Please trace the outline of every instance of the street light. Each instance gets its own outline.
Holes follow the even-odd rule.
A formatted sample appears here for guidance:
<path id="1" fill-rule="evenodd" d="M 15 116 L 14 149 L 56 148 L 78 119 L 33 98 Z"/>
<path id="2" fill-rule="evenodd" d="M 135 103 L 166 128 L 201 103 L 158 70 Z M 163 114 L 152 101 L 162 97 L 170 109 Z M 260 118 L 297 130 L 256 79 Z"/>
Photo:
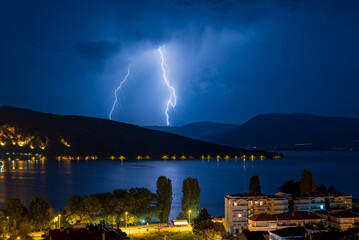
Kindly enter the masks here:
<path id="1" fill-rule="evenodd" d="M 192 211 L 190 209 L 188 212 L 189 222 L 189 226 L 191 223 L 190 215 Z"/>
<path id="2" fill-rule="evenodd" d="M 61 214 L 58 215 L 59 220 L 58 224 L 59 226 L 59 230 L 61 227 Z"/>

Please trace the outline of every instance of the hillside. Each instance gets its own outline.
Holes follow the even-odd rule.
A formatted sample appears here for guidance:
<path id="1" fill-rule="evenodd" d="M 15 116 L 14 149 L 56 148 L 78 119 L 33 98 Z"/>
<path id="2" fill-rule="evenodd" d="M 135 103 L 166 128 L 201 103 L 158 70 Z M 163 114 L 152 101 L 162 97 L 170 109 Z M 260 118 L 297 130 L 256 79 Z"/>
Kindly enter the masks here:
<path id="1" fill-rule="evenodd" d="M 170 156 L 174 155 L 179 156 L 183 155 L 197 158 L 203 155 L 227 155 L 231 156 L 244 154 L 263 155 L 269 157 L 273 157 L 275 153 L 271 153 L 256 151 L 250 151 L 207 143 L 168 133 L 146 129 L 141 127 L 103 119 L 77 116 L 65 116 L 42 113 L 29 110 L 2 106 L 0 110 L 0 153 L 4 154 L 7 152 L 24 152 L 41 153 L 50 156 L 65 155 L 78 156 L 95 155 L 102 158 L 106 158 L 112 155 L 123 155 L 127 158 L 135 158 L 139 155 L 143 156 L 148 155 L 152 158 L 159 158 L 166 154 Z"/>
<path id="2" fill-rule="evenodd" d="M 210 122 L 197 122 L 177 127 L 155 126 L 144 126 L 145 128 L 176 134 L 182 136 L 195 139 L 200 139 L 208 137 L 212 135 L 215 135 L 230 131 L 231 130 L 239 126 L 240 125 L 229 124 L 225 124 Z"/>
<path id="3" fill-rule="evenodd" d="M 242 125 L 228 132 L 204 138 L 203 140 L 210 142 L 236 147 L 264 149 L 277 149 L 300 150 L 359 150 L 359 119 L 342 117 L 325 117 L 299 113 L 291 114 L 284 114 L 274 113 L 272 114 L 264 114 L 256 116 Z"/>

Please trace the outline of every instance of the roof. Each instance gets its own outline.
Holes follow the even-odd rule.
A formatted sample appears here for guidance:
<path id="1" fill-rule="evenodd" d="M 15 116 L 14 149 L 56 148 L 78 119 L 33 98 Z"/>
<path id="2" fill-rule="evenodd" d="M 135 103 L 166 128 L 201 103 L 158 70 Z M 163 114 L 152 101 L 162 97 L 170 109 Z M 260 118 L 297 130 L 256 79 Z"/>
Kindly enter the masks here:
<path id="1" fill-rule="evenodd" d="M 359 218 L 359 214 L 354 213 L 349 211 L 341 211 L 343 212 L 338 212 L 330 215 L 338 218 Z"/>
<path id="2" fill-rule="evenodd" d="M 333 197 L 346 196 L 350 196 L 352 195 L 348 194 L 337 192 L 319 192 L 315 193 L 308 193 L 303 196 L 306 197 Z"/>
<path id="3" fill-rule="evenodd" d="M 278 229 L 280 230 L 269 231 L 272 233 L 278 236 L 282 237 L 286 237 L 291 236 L 296 237 L 305 236 L 306 231 L 304 227 L 287 227 L 289 228 Z"/>
<path id="4" fill-rule="evenodd" d="M 337 232 L 320 232 L 322 233 L 314 234 L 313 239 L 314 240 L 336 240 L 340 239 L 343 235 L 343 233 Z"/>
<path id="5" fill-rule="evenodd" d="M 254 215 L 247 219 L 254 221 L 267 221 L 286 220 L 306 220 L 311 219 L 315 220 L 315 219 L 319 220 L 322 219 L 321 217 L 316 214 L 311 212 L 301 211 L 296 211 L 292 212 L 288 212 L 276 214 L 269 214 L 263 213 L 255 215 Z"/>
<path id="6" fill-rule="evenodd" d="M 251 194 L 244 193 L 240 194 L 230 194 L 225 197 L 228 198 L 236 198 L 251 197 L 267 197 L 267 195 L 257 194 Z"/>
<path id="7" fill-rule="evenodd" d="M 270 195 L 266 197 L 273 199 L 285 200 L 288 198 L 284 196 L 272 195 Z"/>
<path id="8" fill-rule="evenodd" d="M 266 240 L 265 236 L 263 235 L 267 235 L 268 237 L 268 232 L 266 231 L 253 231 L 253 232 L 246 230 L 245 230 L 239 235 L 239 239 L 254 240 Z M 241 237 L 241 235 L 246 237 L 245 238 Z"/>

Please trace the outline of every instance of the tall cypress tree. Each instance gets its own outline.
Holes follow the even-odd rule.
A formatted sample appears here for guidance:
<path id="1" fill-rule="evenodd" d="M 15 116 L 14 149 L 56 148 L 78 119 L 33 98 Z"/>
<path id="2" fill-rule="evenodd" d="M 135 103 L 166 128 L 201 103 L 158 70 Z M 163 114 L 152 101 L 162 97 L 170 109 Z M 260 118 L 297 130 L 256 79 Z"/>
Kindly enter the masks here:
<path id="1" fill-rule="evenodd" d="M 183 194 L 182 202 L 182 209 L 184 213 L 186 216 L 190 216 L 191 219 L 195 218 L 199 213 L 200 201 L 200 189 L 198 179 L 190 177 L 186 178 L 183 182 L 183 186 L 182 190 Z"/>
<path id="2" fill-rule="evenodd" d="M 252 194 L 261 194 L 261 188 L 258 175 L 254 175 L 256 176 L 252 176 L 250 180 L 249 191 Z"/>
<path id="3" fill-rule="evenodd" d="M 157 181 L 157 188 L 156 192 L 157 198 L 157 209 L 159 221 L 163 223 L 168 222 L 168 220 L 170 213 L 172 201 L 172 183 L 170 179 L 165 177 L 166 176 L 160 176 Z"/>
<path id="4" fill-rule="evenodd" d="M 304 169 L 301 176 L 300 191 L 301 195 L 312 192 L 313 185 L 312 174 L 310 171 L 305 169 L 305 171 Z"/>

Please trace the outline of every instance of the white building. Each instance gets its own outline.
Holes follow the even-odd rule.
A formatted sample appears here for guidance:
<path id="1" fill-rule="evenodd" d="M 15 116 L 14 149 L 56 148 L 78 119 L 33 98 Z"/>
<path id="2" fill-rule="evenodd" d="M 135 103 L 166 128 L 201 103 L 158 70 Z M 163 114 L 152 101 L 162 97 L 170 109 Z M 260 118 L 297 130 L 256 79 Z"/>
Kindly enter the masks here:
<path id="1" fill-rule="evenodd" d="M 251 231 L 270 231 L 290 227 L 303 226 L 306 224 L 319 224 L 326 220 L 316 214 L 311 212 L 299 211 L 293 212 L 288 212 L 277 214 L 260 214 L 252 216 L 248 218 L 248 229 Z"/>
<path id="2" fill-rule="evenodd" d="M 284 197 L 273 196 L 269 196 L 257 194 L 232 194 L 226 196 L 225 201 L 225 214 L 224 225 L 227 232 L 233 233 L 237 233 L 237 234 L 243 230 L 248 228 L 248 217 L 249 217 L 263 213 L 282 213 L 288 211 L 288 200 Z"/>

